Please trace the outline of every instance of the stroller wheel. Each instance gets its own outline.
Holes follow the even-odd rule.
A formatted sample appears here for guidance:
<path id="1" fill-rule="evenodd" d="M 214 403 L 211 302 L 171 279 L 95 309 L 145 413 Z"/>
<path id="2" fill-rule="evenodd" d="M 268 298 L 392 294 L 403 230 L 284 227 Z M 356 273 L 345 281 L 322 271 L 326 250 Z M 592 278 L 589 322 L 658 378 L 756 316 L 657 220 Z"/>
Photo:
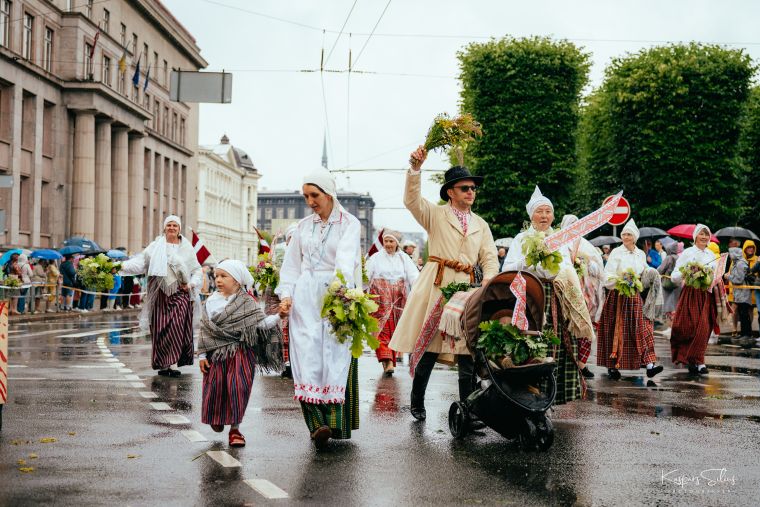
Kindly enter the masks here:
<path id="1" fill-rule="evenodd" d="M 468 433 L 468 417 L 467 408 L 464 403 L 457 401 L 450 406 L 448 422 L 449 422 L 449 428 L 452 435 L 456 438 L 462 438 Z"/>
<path id="2" fill-rule="evenodd" d="M 523 427 L 519 436 L 519 443 L 523 451 L 529 452 L 537 449 L 537 429 L 535 423 L 531 419 L 527 418 L 524 421 Z"/>
<path id="3" fill-rule="evenodd" d="M 543 415 L 537 423 L 536 446 L 537 450 L 541 451 L 545 451 L 549 449 L 553 443 L 554 435 L 553 425 L 550 418 Z"/>

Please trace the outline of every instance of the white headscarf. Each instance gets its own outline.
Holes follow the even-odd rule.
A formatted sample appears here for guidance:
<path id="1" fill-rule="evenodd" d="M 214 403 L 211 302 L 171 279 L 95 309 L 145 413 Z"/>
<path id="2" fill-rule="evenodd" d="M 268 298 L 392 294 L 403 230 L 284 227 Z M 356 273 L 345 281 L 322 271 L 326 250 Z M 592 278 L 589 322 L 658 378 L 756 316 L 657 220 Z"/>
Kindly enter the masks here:
<path id="1" fill-rule="evenodd" d="M 242 261 L 233 259 L 228 259 L 218 263 L 215 269 L 225 271 L 239 283 L 244 290 L 249 290 L 252 286 L 254 281 L 246 265 Z"/>
<path id="2" fill-rule="evenodd" d="M 708 235 L 713 236 L 709 227 L 703 224 L 697 224 L 694 229 L 693 234 L 693 240 L 696 241 L 697 236 L 699 232 L 703 229 L 707 230 Z"/>
<path id="3" fill-rule="evenodd" d="M 577 216 L 572 214 L 567 214 L 563 216 L 560 227 L 561 229 L 565 229 L 567 227 L 571 225 L 579 220 Z"/>
<path id="4" fill-rule="evenodd" d="M 536 185 L 533 193 L 529 201 L 526 206 L 526 210 L 530 219 L 532 219 L 533 214 L 539 206 L 546 205 L 550 207 L 554 212 L 554 208 L 552 202 L 546 197 L 542 194 L 538 186 Z"/>
<path id="5" fill-rule="evenodd" d="M 169 222 L 174 222 L 178 224 L 181 230 L 182 225 L 179 217 L 175 215 L 170 215 L 165 218 L 165 219 L 163 223 L 164 229 Z"/>
<path id="6" fill-rule="evenodd" d="M 331 173 L 324 169 L 319 169 L 305 176 L 303 180 L 303 184 L 309 184 L 316 185 L 320 188 L 327 194 L 333 197 L 334 201 L 338 200 L 336 184 L 335 180 Z"/>
<path id="7" fill-rule="evenodd" d="M 396 240 L 397 244 L 401 244 L 402 236 L 403 235 L 399 232 L 394 230 L 388 229 L 384 229 L 383 232 L 383 238 L 384 240 L 386 236 L 388 236 Z"/>
<path id="8" fill-rule="evenodd" d="M 630 219 L 626 224 L 623 229 L 621 234 L 624 233 L 631 233 L 634 237 L 634 242 L 638 241 L 640 234 L 639 230 L 635 223 L 633 219 Z"/>

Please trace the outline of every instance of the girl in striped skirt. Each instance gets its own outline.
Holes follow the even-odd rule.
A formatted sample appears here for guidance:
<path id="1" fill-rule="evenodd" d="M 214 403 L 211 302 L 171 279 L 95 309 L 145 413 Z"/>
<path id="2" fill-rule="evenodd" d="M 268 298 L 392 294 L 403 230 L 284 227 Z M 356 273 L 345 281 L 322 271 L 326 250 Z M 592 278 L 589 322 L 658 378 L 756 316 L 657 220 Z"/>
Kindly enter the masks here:
<path id="1" fill-rule="evenodd" d="M 253 280 L 245 264 L 238 260 L 225 260 L 218 265 L 215 271 L 216 291 L 208 298 L 203 312 L 198 347 L 200 369 L 203 374 L 203 388 L 201 418 L 203 423 L 210 425 L 215 432 L 222 432 L 225 425 L 229 425 L 229 445 L 234 447 L 245 446 L 245 439 L 239 430 L 251 393 L 255 363 L 262 370 L 276 369 L 281 363 L 279 336 L 280 319 L 288 313 L 281 310 L 279 314 L 266 316 L 247 291 L 253 285 Z"/>

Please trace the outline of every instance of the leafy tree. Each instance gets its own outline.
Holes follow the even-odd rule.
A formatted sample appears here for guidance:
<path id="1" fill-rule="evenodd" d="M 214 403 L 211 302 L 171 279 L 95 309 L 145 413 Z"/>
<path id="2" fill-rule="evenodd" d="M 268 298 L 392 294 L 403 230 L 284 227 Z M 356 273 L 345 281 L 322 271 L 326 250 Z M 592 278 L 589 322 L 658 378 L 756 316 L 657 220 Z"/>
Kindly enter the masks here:
<path id="1" fill-rule="evenodd" d="M 639 225 L 667 227 L 680 223 L 704 222 L 715 228 L 736 223 L 741 213 L 746 190 L 742 184 L 744 172 L 737 151 L 741 119 L 748 93 L 749 82 L 754 70 L 749 57 L 740 50 L 727 49 L 717 46 L 692 43 L 651 48 L 613 61 L 606 71 L 605 83 L 590 98 L 584 109 L 580 130 L 580 160 L 587 189 L 581 193 L 587 202 L 598 202 L 603 197 L 623 188 Z"/>
<path id="2" fill-rule="evenodd" d="M 744 202 L 743 216 L 739 224 L 760 233 L 760 88 L 756 87 L 751 90 L 742 124 L 742 131 L 740 137 L 740 154 L 745 165 L 746 175 L 746 181 L 744 187 L 748 194 Z"/>
<path id="3" fill-rule="evenodd" d="M 471 113 L 483 126 L 484 138 L 468 145 L 464 160 L 474 173 L 486 177 L 475 204 L 476 210 L 490 225 L 496 237 L 517 234 L 526 218 L 525 206 L 536 184 L 553 200 L 558 217 L 563 209 L 571 209 L 570 201 L 577 170 L 575 138 L 578 121 L 580 93 L 587 82 L 590 56 L 568 41 L 557 41 L 542 37 L 517 39 L 508 37 L 503 39 L 471 44 L 459 53 L 462 87 L 462 111 Z"/>

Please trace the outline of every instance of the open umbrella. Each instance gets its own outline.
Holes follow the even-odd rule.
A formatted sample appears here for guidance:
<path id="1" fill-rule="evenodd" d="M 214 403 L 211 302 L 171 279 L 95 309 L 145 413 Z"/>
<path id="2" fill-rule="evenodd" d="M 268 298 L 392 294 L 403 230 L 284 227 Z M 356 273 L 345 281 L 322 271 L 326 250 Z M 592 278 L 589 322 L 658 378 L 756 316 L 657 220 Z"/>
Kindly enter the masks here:
<path id="1" fill-rule="evenodd" d="M 593 246 L 600 247 L 604 245 L 610 245 L 623 243 L 621 239 L 615 236 L 598 236 L 598 237 L 591 239 L 590 242 Z"/>
<path id="2" fill-rule="evenodd" d="M 63 257 L 60 253 L 54 250 L 50 249 L 41 249 L 30 252 L 32 253 L 28 256 L 31 258 L 36 258 L 48 260 L 57 260 Z"/>
<path id="3" fill-rule="evenodd" d="M 19 254 L 19 255 L 23 253 L 23 249 L 13 249 L 6 251 L 0 258 L 0 266 L 4 266 L 10 259 L 13 254 Z"/>
<path id="4" fill-rule="evenodd" d="M 659 228 L 653 227 L 641 227 L 639 230 L 639 239 L 658 239 L 667 236 L 668 234 L 667 232 Z"/>
<path id="5" fill-rule="evenodd" d="M 116 259 L 123 259 L 128 257 L 128 255 L 124 252 L 120 250 L 114 249 L 107 251 L 106 254 L 109 258 Z"/>
<path id="6" fill-rule="evenodd" d="M 66 239 L 63 243 L 64 247 L 67 246 L 76 246 L 81 248 L 83 253 L 105 252 L 105 250 L 94 241 L 83 237 L 71 237 Z"/>
<path id="7" fill-rule="evenodd" d="M 672 228 L 667 231 L 668 235 L 684 239 L 693 240 L 693 234 L 696 224 L 681 224 Z M 717 238 L 714 233 L 711 237 L 711 241 L 718 243 L 721 241 Z"/>
<path id="8" fill-rule="evenodd" d="M 726 239 L 734 238 L 748 240 L 760 241 L 760 239 L 755 233 L 748 229 L 736 226 L 734 227 L 726 227 L 716 231 L 715 236 Z"/>
<path id="9" fill-rule="evenodd" d="M 663 238 L 660 238 L 663 248 L 667 249 L 668 247 L 674 243 L 676 243 L 676 240 L 668 236 L 667 236 Z"/>
<path id="10" fill-rule="evenodd" d="M 84 251 L 81 247 L 77 246 L 66 246 L 58 250 L 60 254 L 65 255 L 78 254 L 84 252 Z"/>

